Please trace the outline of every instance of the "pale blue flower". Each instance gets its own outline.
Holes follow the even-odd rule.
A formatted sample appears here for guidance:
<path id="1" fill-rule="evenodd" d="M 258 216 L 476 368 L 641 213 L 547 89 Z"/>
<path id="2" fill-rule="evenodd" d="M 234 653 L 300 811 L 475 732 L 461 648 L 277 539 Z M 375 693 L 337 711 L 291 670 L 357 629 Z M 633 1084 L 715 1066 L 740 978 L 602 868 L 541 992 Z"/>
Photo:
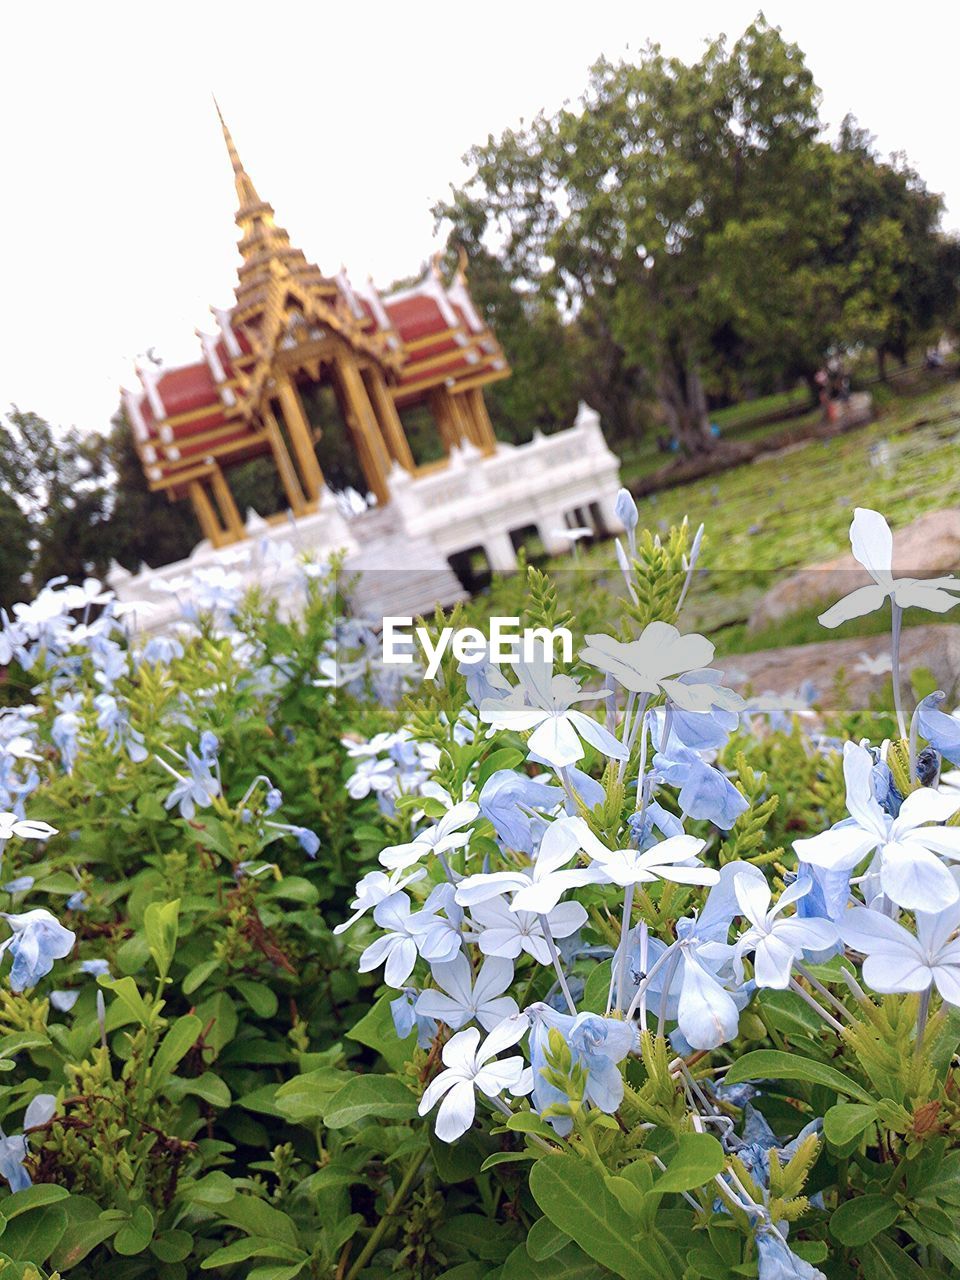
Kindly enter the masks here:
<path id="1" fill-rule="evenodd" d="M 607 1114 L 613 1114 L 619 1106 L 624 1094 L 623 1078 L 617 1065 L 637 1046 L 637 1032 L 632 1024 L 591 1013 L 574 1015 L 559 1013 L 541 1002 L 525 1010 L 530 1017 L 530 1056 L 533 1082 L 532 1097 L 537 1111 L 542 1114 L 551 1106 L 569 1101 L 561 1091 L 547 1082 L 542 1073 L 547 1064 L 550 1029 L 558 1030 L 568 1045 L 574 1061 L 586 1069 L 585 1100 Z M 547 1116 L 548 1120 L 560 1136 L 566 1136 L 572 1131 L 572 1119 L 567 1116 Z"/>
<path id="2" fill-rule="evenodd" d="M 34 877 L 27 875 L 17 878 L 1 886 L 3 891 L 12 894 L 25 892 L 32 888 L 35 882 Z"/>
<path id="3" fill-rule="evenodd" d="M 278 788 L 272 787 L 267 791 L 265 798 L 265 811 L 269 816 L 276 812 L 281 806 L 283 802 L 283 797 L 281 792 Z"/>
<path id="4" fill-rule="evenodd" d="M 518 1014 L 518 1008 L 514 998 L 502 994 L 509 988 L 514 976 L 514 966 L 511 960 L 495 956 L 484 959 L 474 982 L 470 962 L 462 952 L 449 962 L 432 964 L 431 969 L 434 980 L 440 989 L 425 989 L 416 1000 L 416 1012 L 420 1015 L 436 1019 L 457 1030 L 473 1020 L 477 1021 L 490 1032 L 505 1019 Z"/>
<path id="5" fill-rule="evenodd" d="M 635 500 L 627 488 L 621 487 L 618 493 L 614 508 L 615 514 L 626 530 L 635 530 L 638 524 L 639 516 Z"/>
<path id="6" fill-rule="evenodd" d="M 405 988 L 397 998 L 390 1002 L 390 1009 L 396 1033 L 399 1039 L 404 1040 L 416 1029 L 418 1048 L 428 1049 L 437 1035 L 438 1025 L 435 1019 L 418 1014 L 415 1009 L 415 1003 L 419 993 L 413 988 Z"/>
<path id="7" fill-rule="evenodd" d="M 66 909 L 79 911 L 86 910 L 86 905 L 87 893 L 83 890 L 78 890 L 68 896 L 66 900 Z"/>
<path id="8" fill-rule="evenodd" d="M 109 963 L 106 959 L 98 958 L 93 959 L 88 959 L 81 962 L 81 971 L 86 974 L 96 976 L 108 974 L 110 970 Z"/>
<path id="9" fill-rule="evenodd" d="M 724 831 L 731 829 L 739 816 L 749 808 L 749 803 L 728 778 L 718 769 L 706 763 L 697 753 L 671 737 L 666 754 L 656 753 L 653 762 L 654 771 L 667 783 L 680 788 L 678 800 L 682 813 L 692 818 L 709 821 Z"/>
<path id="10" fill-rule="evenodd" d="M 539 841 L 545 826 L 544 820 L 531 814 L 538 810 L 553 811 L 564 799 L 563 790 L 512 770 L 496 770 L 486 781 L 480 793 L 479 802 L 481 814 L 491 822 L 505 847 L 520 853 L 532 854 Z"/>
<path id="11" fill-rule="evenodd" d="M 50 994 L 49 998 L 51 1006 L 59 1012 L 69 1012 L 75 1005 L 79 997 L 79 991 L 75 990 L 53 990 Z"/>
<path id="12" fill-rule="evenodd" d="M 758 1255 L 758 1280 L 826 1280 L 824 1273 L 794 1253 L 778 1231 L 769 1224 L 765 1223 L 757 1227 L 756 1236 Z"/>
<path id="13" fill-rule="evenodd" d="M 169 810 L 178 805 L 181 817 L 187 820 L 194 818 L 197 807 L 206 808 L 220 793 L 220 783 L 213 775 L 211 769 L 211 760 L 202 754 L 198 755 L 188 744 L 186 748 L 186 764 L 188 775 L 175 774 L 177 780 L 173 788 L 164 801 L 164 807 Z"/>
<path id="14" fill-rule="evenodd" d="M 960 718 L 943 712 L 939 709 L 945 700 L 945 694 L 941 691 L 937 691 L 920 700 L 915 712 L 920 733 L 939 753 L 956 766 L 960 766 Z"/>
<path id="15" fill-rule="evenodd" d="M 32 1181 L 24 1166 L 24 1162 L 29 1154 L 26 1138 L 22 1135 L 7 1136 L 0 1128 L 0 1174 L 8 1181 L 11 1192 L 15 1193 L 27 1189 L 32 1185 Z"/>
<path id="16" fill-rule="evenodd" d="M 76 935 L 61 925 L 49 911 L 41 908 L 18 914 L 0 913 L 14 932 L 0 944 L 0 953 L 9 950 L 13 961 L 9 977 L 11 989 L 17 992 L 33 987 L 52 969 L 54 960 L 65 958 L 74 946 Z"/>
<path id="17" fill-rule="evenodd" d="M 832 947 L 840 939 L 837 927 L 829 920 L 817 918 L 785 917 L 780 913 L 808 891 L 807 883 L 796 882 L 785 889 L 774 907 L 770 907 L 772 894 L 765 878 L 758 879 L 739 873 L 734 879 L 734 886 L 741 912 L 751 924 L 733 946 L 733 963 L 738 976 L 742 976 L 742 959 L 746 955 L 753 952 L 754 980 L 759 988 L 786 989 L 789 985 L 792 968 L 799 956 L 806 952 L 821 952 Z"/>

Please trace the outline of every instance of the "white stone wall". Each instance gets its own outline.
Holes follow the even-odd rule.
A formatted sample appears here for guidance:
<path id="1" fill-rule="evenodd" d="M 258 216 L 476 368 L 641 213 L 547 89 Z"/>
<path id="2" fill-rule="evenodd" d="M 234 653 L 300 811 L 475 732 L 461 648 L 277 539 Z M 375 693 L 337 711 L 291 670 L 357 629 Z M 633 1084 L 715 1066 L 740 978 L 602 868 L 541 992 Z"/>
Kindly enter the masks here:
<path id="1" fill-rule="evenodd" d="M 437 564 L 455 553 L 482 546 L 492 569 L 506 572 L 517 565 L 510 533 L 535 525 L 548 552 L 563 553 L 571 544 L 557 535 L 574 509 L 587 514 L 593 504 L 600 510 L 599 532 L 620 532 L 614 506 L 619 486 L 619 463 L 603 438 L 598 414 L 582 403 L 573 427 L 548 436 L 538 433 L 526 445 L 499 444 L 493 455 L 483 456 L 469 443 L 452 452 L 448 467 L 418 477 L 396 467 L 390 477 L 392 526 L 398 527 L 392 567 L 404 563 L 403 542 L 409 538 L 413 570 L 423 558 L 425 545 L 435 549 Z M 179 587 L 181 597 L 195 571 L 237 573 L 244 588 L 257 585 L 279 599 L 284 609 L 295 610 L 301 598 L 296 558 L 305 555 L 322 562 L 338 549 L 346 554 L 346 569 L 363 551 L 365 515 L 346 520 L 330 494 L 317 513 L 294 520 L 266 522 L 253 515 L 247 526 L 250 540 L 219 549 L 202 541 L 187 560 L 132 575 L 116 565 L 107 579 L 122 601 L 146 601 L 152 608 L 134 616 L 138 629 L 152 631 L 166 627 L 180 616 L 180 605 L 168 588 Z M 429 610 L 436 601 L 424 599 L 419 608 Z"/>

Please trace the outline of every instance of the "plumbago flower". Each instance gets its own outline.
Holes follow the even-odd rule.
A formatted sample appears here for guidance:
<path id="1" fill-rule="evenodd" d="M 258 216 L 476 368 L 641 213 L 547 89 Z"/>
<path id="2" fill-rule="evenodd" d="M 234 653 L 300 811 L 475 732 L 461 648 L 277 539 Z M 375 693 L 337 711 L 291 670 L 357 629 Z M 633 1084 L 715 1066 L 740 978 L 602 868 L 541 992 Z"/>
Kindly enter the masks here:
<path id="1" fill-rule="evenodd" d="M 874 856 L 869 872 L 889 900 L 902 908 L 933 912 L 960 900 L 957 881 L 940 858 L 960 859 L 960 828 L 939 826 L 960 809 L 960 795 L 939 793 L 928 788 L 919 788 L 904 799 L 895 818 L 884 811 L 876 799 L 873 786 L 874 762 L 869 750 L 849 741 L 844 748 L 844 773 L 846 784 L 846 802 L 851 818 L 812 838 L 794 840 L 794 847 L 801 862 L 830 871 L 851 872 L 872 852 Z"/>
<path id="2" fill-rule="evenodd" d="M 934 985 L 945 1002 L 960 1007 L 960 940 L 956 936 L 960 923 L 960 901 L 936 913 L 916 912 L 916 935 L 882 913 L 862 907 L 853 908 L 844 915 L 840 927 L 845 944 L 864 955 L 863 977 L 873 990 L 883 994 L 898 992 L 928 992 Z"/>
<path id="3" fill-rule="evenodd" d="M 442 1047 L 441 1058 L 445 1069 L 427 1086 L 419 1105 L 419 1115 L 426 1115 L 440 1101 L 435 1127 L 436 1134 L 443 1142 L 453 1142 L 469 1129 L 475 1119 L 477 1090 L 492 1100 L 519 1083 L 525 1067 L 523 1056 L 516 1055 L 498 1060 L 496 1054 L 517 1044 L 526 1032 L 528 1021 L 524 1016 L 504 1020 L 480 1045 L 480 1033 L 475 1027 L 458 1032 Z"/>
<path id="4" fill-rule="evenodd" d="M 19 914 L 0 913 L 12 930 L 12 935 L 0 943 L 0 955 L 9 950 L 13 960 L 9 978 L 11 988 L 18 992 L 36 986 L 40 979 L 52 970 L 54 960 L 66 957 L 72 951 L 77 935 L 60 924 L 50 912 L 41 907 Z"/>
<path id="5" fill-rule="evenodd" d="M 443 1022 L 455 1030 L 476 1019 L 487 1031 L 491 1031 L 505 1019 L 520 1012 L 514 999 L 503 994 L 514 980 L 514 965 L 510 960 L 499 957 L 490 957 L 484 961 L 474 982 L 469 961 L 462 953 L 447 963 L 431 964 L 431 972 L 440 990 L 424 990 L 416 1000 L 416 1014 Z"/>
<path id="6" fill-rule="evenodd" d="M 770 907 L 772 895 L 766 880 L 740 874 L 734 878 L 734 888 L 741 912 L 751 924 L 733 946 L 733 962 L 738 975 L 742 976 L 744 956 L 752 953 L 756 986 L 783 990 L 790 985 L 792 969 L 798 957 L 805 952 L 818 952 L 832 947 L 838 940 L 838 929 L 831 921 L 814 917 L 783 917 L 782 912 L 808 892 L 809 886 L 799 880 L 784 890 L 775 907 Z"/>
<path id="7" fill-rule="evenodd" d="M 889 597 L 897 608 L 918 607 L 939 613 L 945 613 L 957 603 L 956 593 L 960 594 L 960 581 L 952 576 L 928 579 L 894 578 L 892 570 L 893 556 L 893 535 L 887 522 L 881 514 L 871 509 L 856 508 L 850 530 L 850 538 L 853 555 L 873 579 L 873 584 L 857 588 L 819 616 L 821 625 L 831 628 L 879 609 Z"/>
<path id="8" fill-rule="evenodd" d="M 583 660 L 614 677 L 628 692 L 653 696 L 662 692 L 681 709 L 690 712 L 705 712 L 714 707 L 737 712 L 745 705 L 743 699 L 719 683 L 720 673 L 707 670 L 715 652 L 713 644 L 702 636 L 694 634 L 683 635 L 670 623 L 653 621 L 646 626 L 639 639 L 625 644 L 608 635 L 587 635 L 587 647 L 580 653 Z"/>
<path id="9" fill-rule="evenodd" d="M 507 697 L 482 700 L 479 709 L 480 719 L 498 729 L 532 731 L 528 744 L 529 750 L 554 767 L 561 768 L 574 764 L 585 756 L 581 738 L 611 759 L 625 760 L 627 752 L 623 744 L 595 720 L 573 708 L 578 704 L 610 696 L 611 691 L 583 692 L 579 684 L 569 676 L 553 675 L 552 661 L 517 663 L 518 685 Z"/>
<path id="10" fill-rule="evenodd" d="M 389 846 L 380 853 L 380 862 L 390 870 L 402 870 L 414 865 L 431 853 L 439 857 L 448 852 L 464 847 L 470 840 L 471 832 L 463 829 L 475 820 L 480 811 L 476 802 L 466 801 L 452 807 L 437 823 L 431 825 L 416 835 L 412 842 Z"/>

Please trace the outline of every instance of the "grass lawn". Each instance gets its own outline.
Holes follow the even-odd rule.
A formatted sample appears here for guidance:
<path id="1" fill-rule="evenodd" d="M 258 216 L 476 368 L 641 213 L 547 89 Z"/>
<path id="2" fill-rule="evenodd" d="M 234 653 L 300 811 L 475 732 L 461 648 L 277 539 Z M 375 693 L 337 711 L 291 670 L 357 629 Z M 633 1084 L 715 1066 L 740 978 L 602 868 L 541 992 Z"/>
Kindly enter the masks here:
<path id="1" fill-rule="evenodd" d="M 641 527 L 663 531 L 688 516 L 693 525 L 706 524 L 706 539 L 701 563 L 705 567 L 692 596 L 687 625 L 712 633 L 725 650 L 767 647 L 827 638 L 816 622 L 816 610 L 790 619 L 774 631 L 747 637 L 744 624 L 755 602 L 776 577 L 849 550 L 848 531 L 854 506 L 870 506 L 884 513 L 895 531 L 925 512 L 958 504 L 960 500 L 960 384 L 950 382 L 918 396 L 893 401 L 874 424 L 845 436 L 796 446 L 710 478 L 650 496 L 639 503 Z M 612 557 L 609 545 L 591 547 L 581 558 L 581 569 L 608 570 Z M 849 629 L 858 635 L 889 626 L 883 613 Z M 932 622 L 932 616 L 914 611 L 910 622 Z M 848 633 L 840 628 L 831 638 Z"/>

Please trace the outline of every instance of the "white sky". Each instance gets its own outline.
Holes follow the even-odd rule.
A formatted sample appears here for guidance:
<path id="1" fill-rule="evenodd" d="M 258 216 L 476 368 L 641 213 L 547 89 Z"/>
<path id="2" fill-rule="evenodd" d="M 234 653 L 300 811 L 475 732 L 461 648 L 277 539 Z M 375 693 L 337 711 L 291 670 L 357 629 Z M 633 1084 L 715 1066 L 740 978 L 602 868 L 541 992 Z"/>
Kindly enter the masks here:
<path id="1" fill-rule="evenodd" d="M 210 304 L 230 304 L 237 263 L 234 186 L 210 93 L 216 92 L 245 166 L 295 243 L 328 273 L 344 263 L 358 281 L 371 273 L 381 286 L 415 271 L 435 248 L 430 205 L 465 175 L 459 159 L 470 145 L 581 94 L 590 62 L 658 39 L 666 52 L 694 58 L 704 38 L 724 30 L 733 38 L 755 17 L 759 0 L 620 2 L 613 0 L 486 0 L 470 5 L 424 0 L 387 3 L 191 0 L 30 2 L 1 5 L 0 35 L 0 413 L 12 402 L 64 426 L 105 430 L 138 354 L 153 346 L 168 365 L 199 358 L 194 328 L 211 328 Z M 943 0 L 916 7 L 815 0 L 768 0 L 765 14 L 802 47 L 824 95 L 823 116 L 833 128 L 851 108 L 885 151 L 904 150 L 932 189 L 946 194 L 948 227 L 960 225 L 960 163 L 955 124 L 960 6 Z"/>

